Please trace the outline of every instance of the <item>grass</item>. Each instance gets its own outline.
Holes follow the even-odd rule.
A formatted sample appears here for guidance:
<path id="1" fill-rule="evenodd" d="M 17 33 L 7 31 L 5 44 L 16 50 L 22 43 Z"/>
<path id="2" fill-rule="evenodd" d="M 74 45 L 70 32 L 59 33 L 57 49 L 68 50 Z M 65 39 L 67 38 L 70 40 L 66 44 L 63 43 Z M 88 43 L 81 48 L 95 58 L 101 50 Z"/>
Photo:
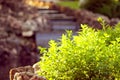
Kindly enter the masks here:
<path id="1" fill-rule="evenodd" d="M 58 3 L 59 5 L 69 7 L 73 9 L 79 9 L 79 6 L 78 1 L 62 1 Z"/>

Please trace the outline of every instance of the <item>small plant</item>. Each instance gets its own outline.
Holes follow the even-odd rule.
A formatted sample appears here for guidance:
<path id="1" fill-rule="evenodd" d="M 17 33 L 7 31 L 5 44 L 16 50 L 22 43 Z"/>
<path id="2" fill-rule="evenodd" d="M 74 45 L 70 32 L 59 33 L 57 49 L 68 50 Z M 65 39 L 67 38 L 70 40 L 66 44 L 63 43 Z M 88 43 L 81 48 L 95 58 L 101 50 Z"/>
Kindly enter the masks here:
<path id="1" fill-rule="evenodd" d="M 44 53 L 43 56 L 42 58 L 41 56 L 41 61 L 39 62 L 40 68 L 40 69 L 38 72 L 38 74 L 43 76 L 47 78 L 47 80 L 119 80 L 120 78 L 120 36 L 120 23 L 113 28 L 107 25 L 103 25 L 103 26 L 107 27 L 102 30 L 97 30 L 93 29 L 86 25 L 82 25 L 82 30 L 78 32 L 78 34 L 74 36 L 72 36 L 72 32 L 70 31 L 68 31 L 66 35 L 64 34 L 63 33 L 62 37 L 59 42 L 54 42 L 56 41 L 52 40 L 49 42 L 50 47 L 48 49 L 42 48 L 40 48 L 42 53 Z M 100 21 L 102 20 L 100 19 L 99 19 Z"/>

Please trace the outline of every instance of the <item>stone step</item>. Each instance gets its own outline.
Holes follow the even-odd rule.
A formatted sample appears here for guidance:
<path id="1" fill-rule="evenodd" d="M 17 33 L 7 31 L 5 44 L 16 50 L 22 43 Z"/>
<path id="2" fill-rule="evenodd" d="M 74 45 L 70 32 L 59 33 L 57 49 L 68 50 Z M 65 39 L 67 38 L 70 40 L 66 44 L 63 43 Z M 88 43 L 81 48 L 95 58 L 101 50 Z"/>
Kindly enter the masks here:
<path id="1" fill-rule="evenodd" d="M 63 20 L 58 21 L 60 20 L 56 21 L 51 21 L 52 25 L 52 30 L 55 31 L 61 31 L 70 30 L 75 31 L 79 30 L 80 27 L 78 23 L 71 21 L 66 21 L 68 20 L 64 21 L 65 20 L 61 21 Z"/>
<path id="2" fill-rule="evenodd" d="M 51 15 L 46 17 L 51 21 L 49 22 L 53 25 L 52 26 L 53 31 L 61 31 L 62 30 L 63 31 L 67 30 L 71 30 L 75 31 L 79 29 L 79 24 L 76 23 L 75 18 L 71 16 L 67 16 L 64 14 L 49 14 Z"/>
<path id="3" fill-rule="evenodd" d="M 40 7 L 36 9 L 39 11 L 40 10 L 51 10 L 48 8 L 44 7 Z"/>
<path id="4" fill-rule="evenodd" d="M 62 31 L 62 32 L 66 30 L 69 30 L 76 31 L 80 28 L 78 23 L 76 22 L 74 18 L 70 16 L 66 16 L 65 14 L 44 14 L 44 15 L 39 17 L 39 18 L 36 19 L 36 21 L 38 24 L 38 26 L 36 30 L 35 28 L 36 32 L 42 32 L 40 31 L 44 32 L 46 29 L 48 31 L 50 28 L 50 31 L 55 31 L 53 32 L 57 31 L 56 32 L 60 31 L 58 32 Z"/>
<path id="5" fill-rule="evenodd" d="M 45 34 L 41 33 L 36 33 L 35 38 L 36 36 L 36 42 L 37 46 L 48 47 L 48 42 L 51 40 L 56 40 L 56 41 L 60 38 L 62 34 L 60 33 L 43 33 Z"/>
<path id="6" fill-rule="evenodd" d="M 66 18 L 59 18 L 58 20 L 58 17 L 57 18 L 53 16 L 54 19 L 51 19 L 45 16 L 41 16 L 37 17 L 37 18 L 32 20 L 28 20 L 23 24 L 21 25 L 23 25 L 22 30 L 22 35 L 28 37 L 26 36 L 31 36 L 35 33 L 33 32 L 41 32 L 45 33 L 46 32 L 52 32 L 52 31 L 56 32 L 54 31 L 59 32 L 57 31 L 62 32 L 60 31 L 64 32 L 65 30 L 69 30 L 76 31 L 80 28 L 78 23 L 77 23 L 72 19 L 73 18 L 69 19 L 65 17 Z M 53 15 L 57 16 L 59 16 L 59 14 L 55 15 L 55 14 Z M 60 14 L 61 17 L 62 17 L 63 14 Z"/>
<path id="7" fill-rule="evenodd" d="M 46 18 L 51 18 L 49 19 L 54 18 L 67 18 L 68 16 L 62 13 L 56 13 L 52 14 L 44 15 L 48 17 Z M 71 18 L 70 16 L 69 18 Z"/>
<path id="8" fill-rule="evenodd" d="M 42 15 L 47 14 L 54 14 L 61 13 L 59 11 L 46 9 L 39 9 L 39 12 L 38 13 Z"/>
<path id="9" fill-rule="evenodd" d="M 36 38 L 36 42 L 37 46 L 48 47 L 50 46 L 48 44 L 50 43 L 47 43 L 51 40 L 59 41 L 59 40 L 61 37 L 63 33 L 43 33 L 45 34 L 41 33 L 36 33 L 35 38 Z M 72 34 L 75 35 L 76 35 L 76 33 Z M 64 34 L 66 34 L 65 32 Z"/>
<path id="10" fill-rule="evenodd" d="M 68 16 L 64 14 L 60 13 L 56 13 L 58 14 L 48 14 L 42 15 L 48 19 L 52 20 L 53 21 L 62 20 L 75 21 L 76 19 L 72 16 Z"/>

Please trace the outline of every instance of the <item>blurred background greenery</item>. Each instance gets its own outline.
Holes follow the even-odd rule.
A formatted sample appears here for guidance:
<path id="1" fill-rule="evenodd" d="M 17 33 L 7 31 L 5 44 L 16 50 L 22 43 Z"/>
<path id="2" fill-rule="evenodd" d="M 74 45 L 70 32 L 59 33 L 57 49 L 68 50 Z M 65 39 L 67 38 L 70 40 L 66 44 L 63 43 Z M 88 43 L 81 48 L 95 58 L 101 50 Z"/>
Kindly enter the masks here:
<path id="1" fill-rule="evenodd" d="M 65 1 L 60 1 L 58 4 L 60 5 L 69 7 L 73 9 L 79 9 L 79 6 L 78 2 L 80 1 L 76 0 L 63 0 Z"/>
<path id="2" fill-rule="evenodd" d="M 105 15 L 109 17 L 109 18 L 113 18 L 114 16 L 114 18 L 119 17 L 120 19 L 120 0 L 61 0 L 58 4 L 60 5 L 69 7 L 73 9 L 86 9 L 96 13 L 100 13 Z"/>

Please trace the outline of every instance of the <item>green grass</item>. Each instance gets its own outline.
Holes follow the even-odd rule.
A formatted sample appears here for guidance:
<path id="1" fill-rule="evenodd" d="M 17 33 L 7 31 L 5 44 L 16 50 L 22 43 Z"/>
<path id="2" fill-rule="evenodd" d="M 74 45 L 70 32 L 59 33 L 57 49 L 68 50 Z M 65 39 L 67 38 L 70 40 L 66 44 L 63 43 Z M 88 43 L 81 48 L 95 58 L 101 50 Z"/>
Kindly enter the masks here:
<path id="1" fill-rule="evenodd" d="M 62 1 L 58 3 L 59 5 L 69 7 L 73 9 L 79 9 L 78 1 Z"/>

